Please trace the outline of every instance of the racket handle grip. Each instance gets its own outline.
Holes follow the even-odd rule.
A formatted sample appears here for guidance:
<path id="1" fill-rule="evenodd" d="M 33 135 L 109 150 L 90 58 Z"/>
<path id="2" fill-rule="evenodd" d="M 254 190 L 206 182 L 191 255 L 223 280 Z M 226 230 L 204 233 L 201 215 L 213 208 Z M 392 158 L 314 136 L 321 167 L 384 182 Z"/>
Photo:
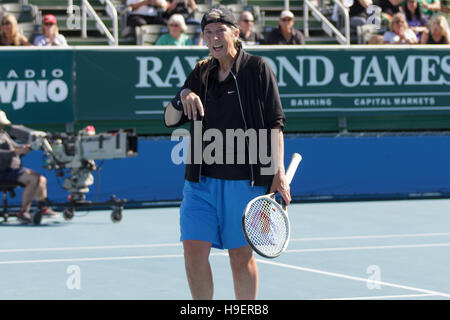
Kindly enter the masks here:
<path id="1" fill-rule="evenodd" d="M 296 171 L 299 164 L 302 159 L 302 156 L 298 153 L 293 153 L 291 161 L 286 172 L 286 177 L 288 184 L 290 184 L 294 176 Z"/>

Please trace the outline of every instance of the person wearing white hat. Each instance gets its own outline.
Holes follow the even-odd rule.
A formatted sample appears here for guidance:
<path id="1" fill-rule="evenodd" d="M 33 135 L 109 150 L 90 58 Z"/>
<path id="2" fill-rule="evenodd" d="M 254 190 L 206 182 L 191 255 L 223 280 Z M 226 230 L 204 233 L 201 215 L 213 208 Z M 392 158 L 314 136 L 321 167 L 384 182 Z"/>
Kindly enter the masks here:
<path id="1" fill-rule="evenodd" d="M 31 223 L 30 207 L 33 199 L 35 199 L 41 203 L 41 214 L 51 217 L 55 217 L 59 214 L 44 204 L 48 202 L 47 197 L 47 179 L 32 169 L 22 167 L 21 162 L 21 156 L 28 154 L 30 151 L 30 145 L 20 145 L 15 142 L 3 128 L 11 124 L 4 111 L 0 111 L 0 182 L 18 183 L 23 185 L 24 189 L 22 195 L 21 211 L 16 216 L 23 223 Z"/>
<path id="2" fill-rule="evenodd" d="M 279 22 L 279 27 L 271 32 L 268 37 L 266 44 L 273 45 L 300 45 L 305 44 L 305 40 L 303 35 L 301 31 L 294 28 L 294 15 L 291 11 L 287 10 L 283 10 L 280 15 Z"/>

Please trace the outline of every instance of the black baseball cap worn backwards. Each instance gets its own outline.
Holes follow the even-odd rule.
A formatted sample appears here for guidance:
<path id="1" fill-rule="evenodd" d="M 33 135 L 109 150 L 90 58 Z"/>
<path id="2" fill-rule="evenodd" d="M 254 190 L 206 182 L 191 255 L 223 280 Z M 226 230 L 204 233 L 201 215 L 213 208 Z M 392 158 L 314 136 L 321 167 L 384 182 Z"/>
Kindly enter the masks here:
<path id="1" fill-rule="evenodd" d="M 234 15 L 229 9 L 222 7 L 216 7 L 208 10 L 204 15 L 201 22 L 201 30 L 203 31 L 206 25 L 212 23 L 220 22 L 226 24 L 239 28 L 237 21 Z"/>

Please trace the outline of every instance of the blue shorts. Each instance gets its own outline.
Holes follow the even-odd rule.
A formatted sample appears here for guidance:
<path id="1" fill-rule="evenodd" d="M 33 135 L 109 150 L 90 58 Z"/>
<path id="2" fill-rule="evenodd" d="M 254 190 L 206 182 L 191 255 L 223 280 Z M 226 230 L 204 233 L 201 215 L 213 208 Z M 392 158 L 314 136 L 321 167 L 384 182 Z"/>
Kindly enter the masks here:
<path id="1" fill-rule="evenodd" d="M 17 182 L 19 177 L 25 172 L 25 168 L 22 167 L 17 169 L 8 168 L 7 170 L 0 172 L 0 181 L 9 182 Z"/>
<path id="2" fill-rule="evenodd" d="M 225 180 L 206 177 L 202 176 L 199 183 L 192 182 L 185 180 L 183 191 L 183 200 L 180 209 L 180 221 L 181 241 L 186 240 L 200 240 L 212 243 L 212 247 L 220 249 L 233 249 L 248 245 L 242 230 L 242 216 L 247 203 L 252 199 L 263 194 L 267 191 L 267 187 L 263 186 L 257 186 L 251 187 L 249 180 Z"/>

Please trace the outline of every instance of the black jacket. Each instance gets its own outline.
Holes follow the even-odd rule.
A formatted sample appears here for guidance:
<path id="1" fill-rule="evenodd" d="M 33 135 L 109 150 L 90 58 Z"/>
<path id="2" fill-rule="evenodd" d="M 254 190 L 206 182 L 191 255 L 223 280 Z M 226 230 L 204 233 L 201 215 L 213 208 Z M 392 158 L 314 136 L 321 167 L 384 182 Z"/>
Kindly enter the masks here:
<path id="1" fill-rule="evenodd" d="M 272 30 L 269 34 L 265 44 L 272 45 L 304 45 L 305 43 L 304 35 L 303 34 L 300 30 L 293 28 L 292 32 L 292 36 L 290 40 L 288 42 L 283 36 L 280 28 L 277 28 Z"/>
<path id="2" fill-rule="evenodd" d="M 235 62 L 231 70 L 231 74 L 235 76 L 239 94 L 240 102 L 247 127 L 246 129 L 255 129 L 258 133 L 258 129 L 271 129 L 277 127 L 284 128 L 285 123 L 285 119 L 278 91 L 277 80 L 268 63 L 258 56 L 251 55 L 241 49 Z M 200 97 L 207 113 L 207 107 L 205 104 L 207 93 L 207 84 L 202 82 L 201 75 L 205 68 L 198 63 L 186 80 L 184 85 L 172 101 L 173 106 L 181 106 L 180 94 L 183 89 L 188 88 Z M 250 164 L 252 173 L 252 182 L 256 185 L 270 185 L 274 175 L 261 175 L 261 168 L 268 167 L 261 164 L 259 158 L 256 164 Z M 191 162 L 186 165 L 185 179 L 195 182 L 199 182 L 201 174 L 201 164 L 195 164 L 193 152 L 190 152 L 191 158 Z M 190 151 L 194 150 L 192 143 L 194 139 L 194 121 L 191 121 L 190 130 L 191 140 Z M 183 115 L 179 122 L 171 127 L 179 126 L 189 121 L 187 117 Z M 270 132 L 267 136 L 268 154 L 270 154 Z M 212 69 L 218 67 L 218 62 L 214 59 Z M 239 103 L 238 98 L 236 102 Z"/>

